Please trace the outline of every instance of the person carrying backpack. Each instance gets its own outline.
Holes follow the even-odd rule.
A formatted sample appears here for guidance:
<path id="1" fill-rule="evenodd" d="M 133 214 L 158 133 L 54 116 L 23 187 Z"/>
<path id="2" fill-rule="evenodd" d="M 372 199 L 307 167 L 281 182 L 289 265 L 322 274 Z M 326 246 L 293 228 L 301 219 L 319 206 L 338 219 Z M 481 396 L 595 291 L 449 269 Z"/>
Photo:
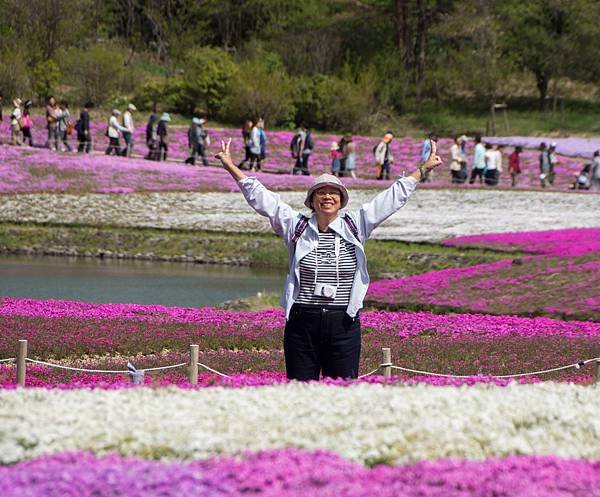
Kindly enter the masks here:
<path id="1" fill-rule="evenodd" d="M 364 245 L 378 225 L 404 206 L 424 176 L 442 162 L 433 143 L 431 156 L 409 176 L 397 179 L 391 186 L 357 209 L 342 214 L 349 201 L 349 192 L 338 177 L 328 174 L 319 175 L 307 192 L 304 204 L 311 211 L 309 216 L 299 212 L 283 201 L 279 195 L 269 190 L 256 178 L 247 176 L 233 163 L 230 152 L 231 139 L 221 144 L 221 151 L 216 156 L 239 186 L 248 204 L 259 214 L 268 218 L 275 233 L 282 238 L 288 249 L 289 269 L 281 303 L 285 310 L 286 322 L 283 343 L 287 378 L 302 381 L 319 380 L 321 376 L 335 378 L 358 378 L 361 341 L 360 311 L 369 283 Z M 424 219 L 412 220 L 421 223 Z"/>
<path id="2" fill-rule="evenodd" d="M 310 175 L 308 167 L 308 161 L 314 147 L 314 144 L 310 130 L 302 125 L 293 139 L 290 147 L 292 152 L 292 157 L 296 159 L 292 172 L 294 175 L 300 172 L 304 175 Z"/>

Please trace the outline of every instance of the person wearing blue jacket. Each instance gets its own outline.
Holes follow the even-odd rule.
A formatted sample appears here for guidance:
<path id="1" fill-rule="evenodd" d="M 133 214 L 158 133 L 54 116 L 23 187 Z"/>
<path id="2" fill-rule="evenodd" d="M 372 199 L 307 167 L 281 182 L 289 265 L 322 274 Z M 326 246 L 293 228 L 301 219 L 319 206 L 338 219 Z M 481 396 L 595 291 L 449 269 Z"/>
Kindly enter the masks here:
<path id="1" fill-rule="evenodd" d="M 307 192 L 304 204 L 312 213 L 307 216 L 283 202 L 279 195 L 267 189 L 257 178 L 247 176 L 231 161 L 230 141 L 221 143 L 221 151 L 215 156 L 237 182 L 248 204 L 261 215 L 268 218 L 274 232 L 283 238 L 288 250 L 289 260 L 288 273 L 281 302 L 285 310 L 284 353 L 288 378 L 302 381 L 317 380 L 322 376 L 336 378 L 357 378 L 361 345 L 360 319 L 359 314 L 369 283 L 364 245 L 376 227 L 401 208 L 427 173 L 442 163 L 436 149 L 436 144 L 432 143 L 430 157 L 409 176 L 400 178 L 358 209 L 342 213 L 349 200 L 348 191 L 339 178 L 330 174 L 321 174 Z"/>

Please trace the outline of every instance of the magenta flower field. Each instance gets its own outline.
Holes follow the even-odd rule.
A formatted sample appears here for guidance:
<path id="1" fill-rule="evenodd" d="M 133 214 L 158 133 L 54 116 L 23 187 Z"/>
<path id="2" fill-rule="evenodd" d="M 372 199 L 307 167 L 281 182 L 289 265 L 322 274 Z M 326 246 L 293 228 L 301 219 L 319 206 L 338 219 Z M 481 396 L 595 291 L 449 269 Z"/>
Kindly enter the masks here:
<path id="1" fill-rule="evenodd" d="M 44 457 L 0 469 L 0 486 L 4 497 L 21 497 L 25 495 L 42 495 L 46 497 L 86 497 L 127 495 L 131 497 L 199 495 L 210 497 L 232 497 L 242 495 L 254 495 L 264 497 L 340 496 L 369 497 L 376 495 L 382 497 L 475 497 L 508 496 L 581 497 L 597 495 L 593 489 L 600 488 L 600 462 L 564 459 L 550 456 L 519 456 L 481 461 L 443 460 L 396 467 L 378 466 L 372 469 L 348 461 L 333 453 L 324 451 L 312 452 L 289 449 L 251 453 L 242 458 L 218 458 L 192 463 L 165 463 L 113 456 L 97 457 L 89 453 L 75 452 Z"/>
<path id="2" fill-rule="evenodd" d="M 196 343 L 200 348 L 200 361 L 232 377 L 227 379 L 205 371 L 201 374 L 200 385 L 245 386 L 285 382 L 282 348 L 284 317 L 281 310 L 242 312 L 115 304 L 91 304 L 61 301 L 40 301 L 0 298 L 0 358 L 14 357 L 19 338 L 28 340 L 30 357 L 80 368 L 124 371 L 129 360 L 142 369 L 185 363 L 189 344 Z M 488 382 L 491 375 L 513 374 L 571 364 L 600 355 L 600 323 L 471 314 L 444 315 L 428 313 L 368 311 L 361 314 L 363 334 L 362 374 L 371 371 L 381 362 L 381 347 L 391 347 L 395 364 L 412 369 L 470 377 L 462 381 L 398 372 L 393 381 L 417 381 L 432 384 L 453 384 Z M 28 381 L 31 386 L 90 387 L 110 388 L 128 386 L 127 374 L 89 374 L 29 365 Z M 155 386 L 186 383 L 186 367 L 164 372 L 149 373 L 146 383 Z M 554 379 L 584 383 L 590 380 L 591 368 L 574 368 L 542 377 L 527 377 L 527 381 Z M 4 363 L 0 368 L 0 385 L 10 387 L 15 381 L 14 365 Z M 506 384 L 504 379 L 495 383 Z M 368 381 L 380 381 L 370 377 Z"/>
<path id="3" fill-rule="evenodd" d="M 498 314 L 545 315 L 568 319 L 588 319 L 600 322 L 600 229 L 574 229 L 529 233 L 514 233 L 461 237 L 443 242 L 447 245 L 489 247 L 504 250 L 519 250 L 533 255 L 465 268 L 450 269 L 397 279 L 380 280 L 371 285 L 367 298 L 371 305 L 387 308 L 437 308 Z"/>
<path id="4" fill-rule="evenodd" d="M 168 161 L 160 163 L 137 158 L 127 158 L 102 155 L 108 143 L 104 133 L 106 124 L 97 122 L 92 125 L 95 152 L 91 154 L 58 153 L 42 148 L 0 146 L 0 193 L 67 192 L 127 193 L 137 191 L 229 191 L 235 189 L 235 184 L 225 179 L 227 174 L 218 168 L 184 165 L 180 162 L 188 156 L 187 129 L 183 127 L 172 127 L 169 139 L 169 158 L 179 162 Z M 270 188 L 286 190 L 305 189 L 310 182 L 308 178 L 289 175 L 294 162 L 288 151 L 293 132 L 288 131 L 268 132 L 267 159 L 259 176 Z M 376 182 L 377 169 L 372 156 L 372 147 L 378 143 L 378 137 L 354 136 L 357 149 L 357 180 L 346 179 L 350 186 L 365 188 L 380 187 L 382 182 Z M 395 158 L 392 175 L 410 174 L 418 164 L 422 140 L 402 137 L 391 142 Z M 315 149 L 309 163 L 312 173 L 330 172 L 329 146 L 338 136 L 316 134 Z M 209 130 L 212 141 L 207 154 L 212 165 L 218 164 L 213 157 L 218 151 L 221 139 L 233 138 L 232 149 L 236 160 L 242 160 L 243 149 L 240 131 L 235 129 Z M 519 188 L 540 189 L 537 151 L 525 151 L 522 155 L 522 172 L 518 184 Z M 573 181 L 573 175 L 583 167 L 580 160 L 563 156 L 556 168 L 555 190 L 565 191 Z M 449 166 L 442 166 L 424 187 L 451 187 Z M 144 126 L 138 126 L 134 135 L 136 157 L 146 154 Z M 445 138 L 438 140 L 439 152 L 447 164 L 451 140 Z M 44 144 L 45 130 L 41 129 L 40 118 L 36 121 L 38 128 L 34 132 L 40 145 Z M 510 188 L 510 178 L 505 169 L 500 181 L 500 188 Z M 472 146 L 468 148 L 469 161 L 472 154 Z M 461 185 L 472 188 L 479 185 Z M 71 145 L 77 145 L 73 138 Z"/>

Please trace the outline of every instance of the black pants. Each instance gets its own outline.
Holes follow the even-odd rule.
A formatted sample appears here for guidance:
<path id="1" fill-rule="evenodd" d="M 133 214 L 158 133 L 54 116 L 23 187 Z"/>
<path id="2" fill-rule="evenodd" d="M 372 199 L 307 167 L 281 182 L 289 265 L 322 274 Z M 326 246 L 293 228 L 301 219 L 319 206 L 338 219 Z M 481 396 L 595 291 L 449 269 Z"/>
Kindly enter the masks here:
<path id="1" fill-rule="evenodd" d="M 319 379 L 320 375 L 335 378 L 357 378 L 361 346 L 361 332 L 359 316 L 352 318 L 346 314 L 345 308 L 337 308 L 294 304 L 291 310 L 289 319 L 286 324 L 284 336 L 284 349 L 286 365 L 287 378 L 304 381 Z"/>
<path id="2" fill-rule="evenodd" d="M 109 137 L 109 145 L 105 153 L 107 155 L 119 155 L 120 149 L 120 147 L 119 138 L 117 138 Z"/>
<path id="3" fill-rule="evenodd" d="M 471 175 L 469 183 L 472 184 L 474 183 L 476 178 L 478 177 L 479 178 L 479 182 L 482 183 L 483 177 L 483 173 L 484 169 L 472 167 Z"/>
<path id="4" fill-rule="evenodd" d="M 300 153 L 296 159 L 296 162 L 292 171 L 293 175 L 297 174 L 298 172 L 302 172 L 303 175 L 310 175 L 308 167 L 308 161 L 311 154 L 304 154 Z"/>

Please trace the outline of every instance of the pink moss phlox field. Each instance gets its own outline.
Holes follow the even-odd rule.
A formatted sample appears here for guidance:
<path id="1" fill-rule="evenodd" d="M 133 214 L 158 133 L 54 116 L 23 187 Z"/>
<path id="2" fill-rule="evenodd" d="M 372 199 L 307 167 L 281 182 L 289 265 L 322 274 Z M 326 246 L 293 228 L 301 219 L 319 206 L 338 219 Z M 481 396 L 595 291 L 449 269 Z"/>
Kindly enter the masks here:
<path id="1" fill-rule="evenodd" d="M 0 316 L 13 317 L 23 316 L 48 319 L 51 323 L 56 318 L 73 318 L 81 321 L 79 325 L 85 327 L 85 320 L 141 321 L 151 323 L 191 323 L 201 325 L 197 330 L 204 330 L 205 334 L 228 335 L 246 335 L 253 337 L 267 333 L 281 332 L 285 324 L 283 310 L 276 309 L 248 312 L 238 312 L 205 308 L 201 309 L 132 304 L 96 304 L 71 301 L 21 299 L 9 297 L 0 297 Z M 473 336 L 494 338 L 507 336 L 540 337 L 556 336 L 585 338 L 600 337 L 600 323 L 556 320 L 544 317 L 530 318 L 476 314 L 459 314 L 443 315 L 426 312 L 409 313 L 405 312 L 368 311 L 360 313 L 363 328 L 386 332 L 398 337 L 409 337 L 433 329 L 438 333 L 461 337 Z M 86 340 L 85 329 L 63 329 L 58 339 L 67 348 L 75 335 L 78 340 Z M 102 329 L 105 339 L 119 342 L 120 322 L 112 326 L 108 325 Z M 11 341 L 19 339 L 19 331 L 6 329 L 0 338 L 0 351 Z M 153 339 L 160 339 L 160 335 L 153 335 Z"/>
<path id="2" fill-rule="evenodd" d="M 445 245 L 458 246 L 491 247 L 506 250 L 518 250 L 534 254 L 515 260 L 508 260 L 462 268 L 454 268 L 396 279 L 381 280 L 370 285 L 367 301 L 392 306 L 409 303 L 415 303 L 481 312 L 528 314 L 548 314 L 564 317 L 599 320 L 600 308 L 600 228 L 588 228 L 516 233 L 490 234 L 459 237 L 444 241 Z"/>
<path id="3" fill-rule="evenodd" d="M 79 154 L 58 153 L 42 148 L 0 146 L 0 193 L 65 192 L 129 193 L 135 191 L 236 191 L 237 187 L 224 171 L 215 167 L 190 166 L 172 162 L 159 163 L 136 158 L 106 156 L 101 152 L 108 146 L 105 136 L 106 122 L 92 122 L 95 153 L 85 155 Z M 269 187 L 276 190 L 305 189 L 310 183 L 310 178 L 289 175 L 294 162 L 289 153 L 289 144 L 294 132 L 284 131 L 268 131 L 267 157 L 262 168 L 267 172 L 256 174 Z M 344 178 L 351 187 L 378 188 L 390 182 L 376 182 L 377 169 L 372 156 L 372 149 L 380 138 L 356 135 L 354 139 L 357 149 L 357 179 Z M 418 164 L 422 140 L 399 136 L 391 145 L 396 160 L 392 168 L 393 177 L 411 173 Z M 210 164 L 218 163 L 213 157 L 218 152 L 221 139 L 232 137 L 234 160 L 241 161 L 243 146 L 240 131 L 236 129 L 213 129 L 208 128 L 213 143 L 206 149 Z M 332 140 L 338 140 L 339 136 L 317 134 L 315 138 L 315 151 L 312 155 L 309 164 L 312 173 L 328 172 L 330 168 L 329 146 Z M 540 189 L 537 152 L 527 150 L 521 155 L 523 173 L 519 176 L 518 188 Z M 562 156 L 556 168 L 555 188 L 565 190 L 573 181 L 573 175 L 582 168 L 579 160 Z M 170 126 L 169 159 L 180 161 L 188 156 L 186 126 Z M 447 163 L 440 168 L 425 187 L 452 187 Z M 141 155 L 146 153 L 144 133 L 145 127 L 139 124 L 134 134 L 134 153 Z M 452 140 L 443 137 L 437 144 L 442 157 L 447 159 Z M 45 143 L 46 129 L 34 130 L 34 138 L 39 145 Z M 510 188 L 510 177 L 505 172 L 500 179 L 500 188 Z M 468 145 L 468 163 L 472 157 L 472 144 Z M 43 119 L 37 118 L 36 123 L 40 129 L 43 125 Z M 461 188 L 479 188 L 479 185 L 462 185 Z"/>
<path id="4" fill-rule="evenodd" d="M 376 466 L 370 469 L 328 451 L 304 451 L 296 449 L 278 449 L 244 454 L 241 458 L 219 457 L 193 462 L 158 462 L 110 455 L 98 457 L 88 452 L 68 452 L 42 457 L 0 469 L 0 493 L 5 497 L 43 496 L 48 497 L 91 497 L 100 496 L 127 497 L 177 497 L 189 495 L 201 495 L 205 497 L 235 497 L 245 495 L 268 497 L 326 497 L 341 496 L 364 497 L 483 497 L 500 496 L 523 497 L 591 497 L 600 485 L 600 462 L 547 456 L 515 456 L 477 461 L 454 459 L 421 462 L 404 466 Z"/>
<path id="5" fill-rule="evenodd" d="M 476 235 L 456 237 L 441 243 L 447 246 L 466 246 L 489 247 L 502 249 L 506 248 L 543 255 L 565 257 L 576 257 L 600 251 L 600 228 L 577 228 L 557 230 Z"/>

